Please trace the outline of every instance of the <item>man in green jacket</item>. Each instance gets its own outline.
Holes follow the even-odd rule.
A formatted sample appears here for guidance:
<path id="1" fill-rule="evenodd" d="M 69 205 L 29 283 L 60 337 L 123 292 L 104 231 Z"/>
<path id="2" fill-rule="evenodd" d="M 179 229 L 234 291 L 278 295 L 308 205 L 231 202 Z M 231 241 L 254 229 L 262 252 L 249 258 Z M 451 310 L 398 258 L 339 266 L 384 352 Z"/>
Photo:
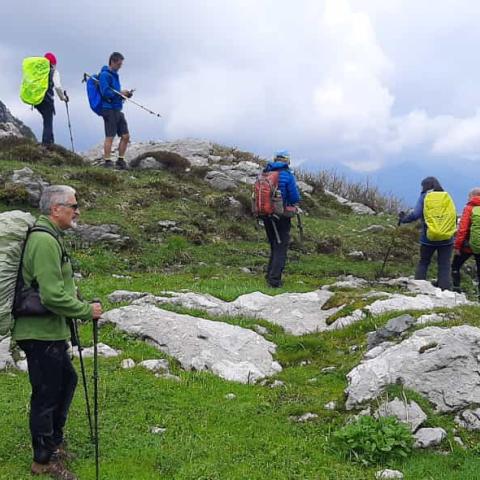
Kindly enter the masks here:
<path id="1" fill-rule="evenodd" d="M 25 289 L 30 288 L 38 292 L 42 306 L 47 310 L 41 314 L 29 314 L 28 309 L 16 317 L 12 337 L 26 354 L 32 391 L 30 409 L 30 426 L 33 450 L 33 463 L 31 468 L 32 474 L 48 474 L 57 479 L 72 480 L 77 478 L 65 468 L 60 453 L 64 453 L 63 446 L 63 431 L 69 409 L 77 383 L 77 376 L 67 351 L 70 334 L 68 319 L 92 320 L 96 321 L 102 315 L 102 309 L 99 303 L 90 304 L 78 299 L 74 282 L 72 266 L 63 242 L 64 231 L 75 226 L 79 213 L 75 190 L 67 186 L 50 186 L 45 189 L 40 200 L 41 215 L 35 225 L 47 231 L 33 231 L 27 239 L 21 269 Z"/>

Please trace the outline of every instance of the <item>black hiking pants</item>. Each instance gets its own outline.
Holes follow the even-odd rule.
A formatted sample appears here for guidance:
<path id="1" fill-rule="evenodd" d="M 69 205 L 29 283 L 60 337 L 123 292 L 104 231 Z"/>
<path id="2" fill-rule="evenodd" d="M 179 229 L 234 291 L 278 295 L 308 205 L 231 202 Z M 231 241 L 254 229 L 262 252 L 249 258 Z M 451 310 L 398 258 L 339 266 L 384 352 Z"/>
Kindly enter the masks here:
<path id="1" fill-rule="evenodd" d="M 451 289 L 451 278 L 450 273 L 451 257 L 453 249 L 453 245 L 436 246 L 426 245 L 422 244 L 420 248 L 420 258 L 415 275 L 415 279 L 422 280 L 426 280 L 428 268 L 431 262 L 431 260 L 435 252 L 437 252 L 438 278 L 438 287 L 444 290 L 448 290 Z"/>
<path id="2" fill-rule="evenodd" d="M 291 219 L 286 217 L 282 217 L 275 219 L 271 217 L 264 218 L 264 224 L 267 236 L 270 246 L 270 255 L 266 277 L 268 283 L 274 287 L 279 287 L 281 284 L 281 277 L 285 266 L 290 239 Z"/>
<path id="3" fill-rule="evenodd" d="M 30 408 L 30 428 L 35 462 L 43 464 L 48 463 L 52 455 L 63 440 L 63 431 L 78 379 L 67 350 L 69 345 L 64 341 L 21 340 L 17 342 L 26 355 L 29 373 L 29 377 L 32 389 Z"/>
<path id="4" fill-rule="evenodd" d="M 477 268 L 477 281 L 480 289 L 480 255 L 471 253 L 465 253 L 463 252 L 459 255 L 454 255 L 451 268 L 452 268 L 452 275 L 453 287 L 458 288 L 460 287 L 461 277 L 460 272 L 461 268 L 466 261 L 472 256 L 474 256 Z"/>
<path id="5" fill-rule="evenodd" d="M 42 145 L 51 145 L 54 143 L 53 124 L 53 117 L 55 113 L 54 104 L 48 101 L 44 101 L 35 107 L 42 116 L 43 120 Z"/>

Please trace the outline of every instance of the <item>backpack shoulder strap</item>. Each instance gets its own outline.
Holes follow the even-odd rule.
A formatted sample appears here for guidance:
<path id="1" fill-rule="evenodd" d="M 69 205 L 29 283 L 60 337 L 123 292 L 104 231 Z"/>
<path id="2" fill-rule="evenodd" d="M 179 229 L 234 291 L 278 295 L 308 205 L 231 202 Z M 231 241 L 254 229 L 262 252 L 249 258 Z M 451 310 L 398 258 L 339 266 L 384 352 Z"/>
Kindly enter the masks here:
<path id="1" fill-rule="evenodd" d="M 26 242 L 30 234 L 36 232 L 42 232 L 47 233 L 56 239 L 56 240 L 60 247 L 62 254 L 62 263 L 64 263 L 69 260 L 69 256 L 64 247 L 57 234 L 49 228 L 35 225 L 33 227 L 29 228 L 26 239 L 25 244 L 26 246 Z M 23 258 L 23 253 L 22 256 Z"/>

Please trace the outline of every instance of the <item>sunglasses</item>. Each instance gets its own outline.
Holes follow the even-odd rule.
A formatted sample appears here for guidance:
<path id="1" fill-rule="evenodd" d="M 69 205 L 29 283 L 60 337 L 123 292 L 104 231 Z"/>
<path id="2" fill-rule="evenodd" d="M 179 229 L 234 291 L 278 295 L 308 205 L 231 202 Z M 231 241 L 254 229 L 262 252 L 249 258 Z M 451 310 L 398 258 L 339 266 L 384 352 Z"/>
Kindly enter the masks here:
<path id="1" fill-rule="evenodd" d="M 73 204 L 61 203 L 57 204 L 63 206 L 64 206 L 73 210 L 78 210 L 79 208 L 79 207 L 78 203 Z"/>

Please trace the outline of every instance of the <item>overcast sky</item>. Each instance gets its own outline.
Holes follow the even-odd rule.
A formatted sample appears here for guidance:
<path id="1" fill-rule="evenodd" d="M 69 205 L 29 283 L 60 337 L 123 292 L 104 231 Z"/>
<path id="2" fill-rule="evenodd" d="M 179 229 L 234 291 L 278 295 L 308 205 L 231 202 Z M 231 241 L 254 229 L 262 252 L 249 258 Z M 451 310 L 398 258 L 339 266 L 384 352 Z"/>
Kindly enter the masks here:
<path id="1" fill-rule="evenodd" d="M 77 149 L 87 149 L 103 139 L 103 122 L 89 109 L 81 80 L 83 72 L 97 72 L 115 49 L 126 57 L 120 74 L 123 88 L 136 88 L 135 99 L 164 115 L 161 120 L 127 104 L 125 110 L 133 140 L 174 139 L 189 136 L 213 140 L 268 156 L 275 150 L 287 148 L 297 160 L 311 163 L 338 162 L 368 173 L 413 156 L 431 164 L 480 159 L 480 64 L 477 53 L 480 42 L 480 2 L 476 0 L 210 0 L 60 1 L 44 0 L 37 2 L 19 0 L 2 2 L 2 25 L 0 31 L 0 98 L 16 115 L 40 134 L 40 116 L 18 100 L 22 58 L 51 51 L 56 54 L 63 83 L 71 98 L 71 112 Z M 56 140 L 68 146 L 69 140 L 63 104 L 57 103 Z"/>

